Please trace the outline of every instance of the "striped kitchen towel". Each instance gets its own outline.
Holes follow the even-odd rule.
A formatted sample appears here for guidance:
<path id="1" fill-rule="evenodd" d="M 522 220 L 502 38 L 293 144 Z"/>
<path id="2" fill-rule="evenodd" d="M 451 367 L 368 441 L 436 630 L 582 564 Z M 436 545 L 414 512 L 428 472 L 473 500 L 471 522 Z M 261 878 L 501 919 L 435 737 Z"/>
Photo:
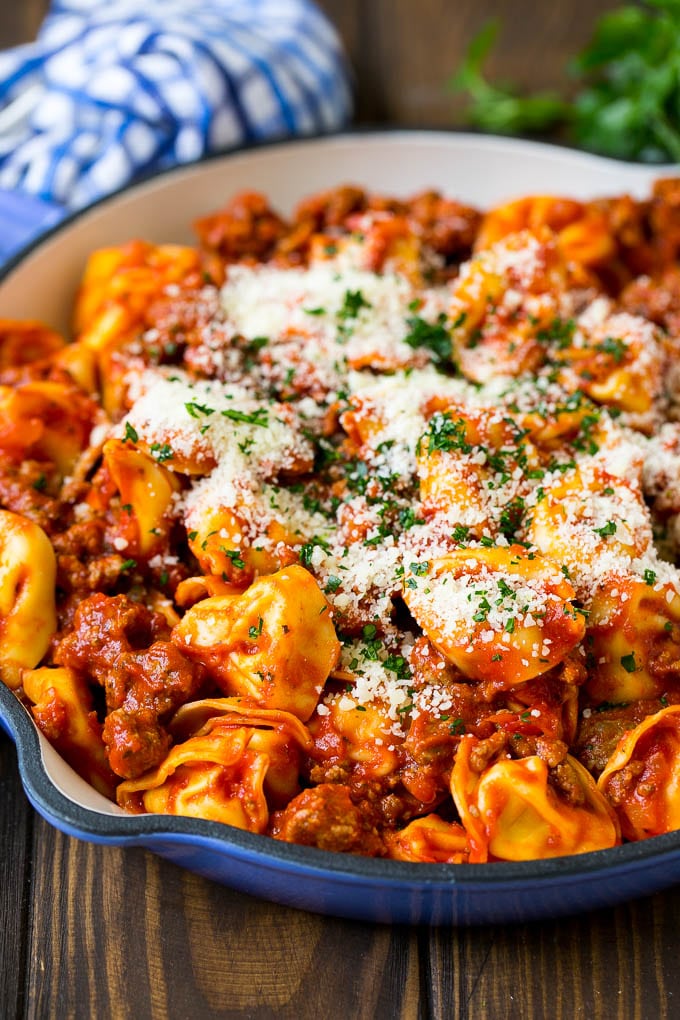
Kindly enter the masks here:
<path id="1" fill-rule="evenodd" d="M 352 104 L 348 66 L 335 30 L 311 0 L 169 0 L 143 5 L 137 0 L 55 0 L 35 42 L 0 53 L 0 260 L 6 259 L 52 223 L 144 174 L 253 141 L 336 130 L 348 122 Z"/>

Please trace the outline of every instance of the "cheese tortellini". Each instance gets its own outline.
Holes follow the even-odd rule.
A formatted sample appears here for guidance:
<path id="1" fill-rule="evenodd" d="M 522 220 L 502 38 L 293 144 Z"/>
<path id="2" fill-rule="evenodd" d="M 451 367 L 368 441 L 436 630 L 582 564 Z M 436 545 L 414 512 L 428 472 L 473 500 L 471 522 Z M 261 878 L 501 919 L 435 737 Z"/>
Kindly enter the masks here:
<path id="1" fill-rule="evenodd" d="M 0 678 L 21 700 L 66 764 L 125 810 L 200 818 L 323 850 L 454 867 L 592 852 L 680 828 L 680 448 L 677 242 L 672 227 L 678 182 L 659 183 L 650 203 L 625 196 L 588 202 L 557 195 L 527 195 L 482 212 L 431 190 L 408 199 L 372 194 L 350 185 L 306 198 L 287 220 L 260 193 L 244 192 L 195 224 L 196 245 L 134 241 L 91 253 L 77 294 L 71 333 L 63 336 L 41 322 L 0 321 Z"/>
<path id="2" fill-rule="evenodd" d="M 338 659 L 339 645 L 331 619 L 329 605 L 311 575 L 299 566 L 293 565 L 274 574 L 259 578 L 241 595 L 214 596 L 200 601 L 188 611 L 173 632 L 173 640 L 186 656 L 203 664 L 218 685 L 225 693 L 246 695 L 264 707 L 286 709 L 304 721 L 314 712 L 325 682 Z"/>
<path id="3" fill-rule="evenodd" d="M 25 517 L 0 509 L 0 676 L 3 682 L 15 690 L 22 683 L 22 671 L 36 666 L 44 656 L 57 626 L 55 603 L 56 560 L 52 546 L 43 530 Z"/>
<path id="4" fill-rule="evenodd" d="M 404 598 L 415 618 L 433 643 L 467 677 L 474 680 L 488 680 L 500 687 L 512 687 L 546 672 L 563 658 L 584 637 L 585 619 L 573 606 L 574 590 L 552 561 L 530 553 L 519 547 L 504 549 L 467 549 L 418 565 L 405 581 Z"/>
<path id="5" fill-rule="evenodd" d="M 451 780 L 452 794 L 470 838 L 472 860 L 480 862 L 492 858 L 517 861 L 560 856 L 612 847 L 620 841 L 619 828 L 613 810 L 596 786 L 592 777 L 580 763 L 568 755 L 551 769 L 548 763 L 537 754 L 515 759 L 502 753 L 485 762 L 486 755 L 474 737 L 464 737 L 458 752 Z"/>

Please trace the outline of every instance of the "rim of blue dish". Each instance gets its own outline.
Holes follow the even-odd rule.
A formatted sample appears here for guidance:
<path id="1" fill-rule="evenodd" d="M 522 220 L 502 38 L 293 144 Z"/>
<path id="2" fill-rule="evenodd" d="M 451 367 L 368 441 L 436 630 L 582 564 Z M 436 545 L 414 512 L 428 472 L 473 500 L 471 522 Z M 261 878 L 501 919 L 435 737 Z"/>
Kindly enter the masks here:
<path id="1" fill-rule="evenodd" d="M 423 885 L 478 886 L 486 892 L 517 883 L 529 886 L 595 877 L 601 873 L 634 871 L 646 864 L 662 865 L 664 860 L 680 853 L 680 830 L 604 850 L 547 859 L 479 864 L 440 864 L 405 862 L 323 850 L 280 841 L 220 823 L 182 816 L 152 814 L 140 815 L 107 814 L 85 807 L 62 792 L 51 779 L 44 764 L 38 731 L 26 707 L 7 686 L 0 683 L 0 718 L 16 746 L 20 774 L 26 794 L 37 809 L 53 824 L 85 839 L 118 845 L 140 845 L 152 848 L 154 844 L 173 842 L 192 843 L 251 859 L 283 869 L 325 873 L 389 885 Z M 538 149 L 568 151 L 583 158 L 639 168 L 643 165 L 589 153 L 571 146 L 468 131 L 402 127 L 363 126 L 338 132 L 254 142 L 202 157 L 197 160 L 144 175 L 65 218 L 25 246 L 0 269 L 0 283 L 37 248 L 63 232 L 94 209 L 116 201 L 121 196 L 154 181 L 218 160 L 257 150 L 368 135 L 401 134 L 454 136 L 464 134 L 511 142 Z"/>
<path id="2" fill-rule="evenodd" d="M 37 248 L 91 212 L 157 179 L 162 179 L 233 156 L 283 147 L 303 146 L 312 142 L 323 142 L 335 139 L 357 139 L 371 135 L 400 135 L 455 137 L 469 137 L 478 140 L 498 141 L 531 149 L 562 152 L 584 160 L 611 164 L 622 169 L 659 171 L 662 175 L 673 167 L 680 168 L 680 164 L 650 164 L 592 152 L 558 139 L 548 141 L 509 134 L 492 134 L 470 126 L 445 128 L 439 127 L 373 124 L 368 123 L 347 127 L 337 131 L 321 131 L 298 136 L 250 140 L 220 151 L 207 153 L 196 159 L 160 169 L 140 173 L 131 181 L 93 201 L 83 208 L 67 214 L 54 225 L 46 229 L 20 249 L 0 267 L 0 283 L 4 280 L 15 268 Z"/>

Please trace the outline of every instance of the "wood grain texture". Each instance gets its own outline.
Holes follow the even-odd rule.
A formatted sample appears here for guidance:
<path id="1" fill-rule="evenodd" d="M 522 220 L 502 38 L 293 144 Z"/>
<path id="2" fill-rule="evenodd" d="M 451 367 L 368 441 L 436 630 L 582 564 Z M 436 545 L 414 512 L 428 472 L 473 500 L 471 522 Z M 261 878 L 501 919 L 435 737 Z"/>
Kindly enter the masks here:
<path id="1" fill-rule="evenodd" d="M 523 88 L 560 88 L 568 86 L 567 61 L 589 40 L 596 15 L 617 6 L 616 0 L 572 0 L 567 4 L 536 3 L 531 0 L 487 0 L 483 3 L 465 0 L 320 0 L 320 4 L 337 26 L 343 38 L 356 78 L 356 120 L 371 123 L 388 121 L 415 126 L 450 127 L 462 121 L 463 100 L 450 92 L 446 85 L 473 37 L 490 17 L 499 17 L 503 28 L 488 66 L 490 77 L 512 82 Z"/>
<path id="2" fill-rule="evenodd" d="M 33 814 L 23 794 L 18 778 L 14 746 L 0 729 L 0 1017 L 10 1020 L 23 1012 L 23 1006 L 30 895 L 30 879 L 32 866 L 31 841 Z"/>
<path id="3" fill-rule="evenodd" d="M 37 820 L 35 830 L 33 903 L 27 961 L 30 975 L 26 1015 L 33 1020 L 53 1016 L 61 1018 L 117 1017 L 126 1020 L 176 1018 L 282 1018 L 352 1016 L 362 1020 L 421 1020 L 417 931 L 329 919 L 260 901 L 207 882 L 143 851 L 103 848 L 75 841 Z"/>
<path id="4" fill-rule="evenodd" d="M 520 1020 L 545 1017 L 554 1020 L 640 1020 L 678 1016 L 673 1007 L 680 999 L 680 976 L 675 961 L 677 957 L 677 918 L 680 907 L 680 891 L 676 890 L 617 908 L 560 920 L 463 931 L 440 930 L 432 933 L 430 986 L 433 991 L 432 1016 L 450 1016 L 460 1020 Z M 456 1004 L 454 1012 L 449 1011 L 452 999 Z"/>
<path id="5" fill-rule="evenodd" d="M 549 1017 L 553 1020 L 672 1020 L 674 1002 L 680 1001 L 680 972 L 677 966 L 677 918 L 680 912 L 680 890 L 610 910 L 557 921 L 473 929 L 420 929 L 366 924 L 323 917 L 269 904 L 215 885 L 140 850 L 102 848 L 71 840 L 37 819 L 34 826 L 33 877 L 26 956 L 26 998 L 21 1015 L 33 1020 L 51 1017 L 84 1020 L 94 1016 L 124 1020 L 184 1018 L 350 1018 L 358 1020 L 487 1020 Z"/>

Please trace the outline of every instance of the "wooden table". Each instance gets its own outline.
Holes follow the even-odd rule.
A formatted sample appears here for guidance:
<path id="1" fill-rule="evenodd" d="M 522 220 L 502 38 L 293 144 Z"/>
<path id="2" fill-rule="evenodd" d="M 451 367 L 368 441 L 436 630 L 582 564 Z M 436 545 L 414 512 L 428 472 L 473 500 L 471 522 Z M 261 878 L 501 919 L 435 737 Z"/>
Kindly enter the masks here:
<path id="1" fill-rule="evenodd" d="M 483 1018 L 645 1019 L 680 1016 L 679 933 L 680 889 L 615 909 L 572 919 L 493 928 L 456 930 L 381 926 L 320 917 L 265 903 L 205 881 L 143 851 L 103 848 L 78 842 L 50 828 L 31 810 L 20 788 L 13 745 L 0 733 L 0 1017 L 61 1018 L 260 1018 Z M 543 86 L 557 83 L 565 57 L 587 39 L 592 12 L 613 5 L 579 0 L 568 5 L 537 5 L 527 0 L 476 4 L 468 0 L 324 0 L 324 5 L 343 32 L 357 72 L 359 120 L 435 125 L 451 124 L 455 108 L 442 86 L 470 36 L 490 13 L 507 14 L 507 30 L 493 70 L 524 83 Z M 44 8 L 44 0 L 0 7 L 0 46 L 31 38 Z"/>

